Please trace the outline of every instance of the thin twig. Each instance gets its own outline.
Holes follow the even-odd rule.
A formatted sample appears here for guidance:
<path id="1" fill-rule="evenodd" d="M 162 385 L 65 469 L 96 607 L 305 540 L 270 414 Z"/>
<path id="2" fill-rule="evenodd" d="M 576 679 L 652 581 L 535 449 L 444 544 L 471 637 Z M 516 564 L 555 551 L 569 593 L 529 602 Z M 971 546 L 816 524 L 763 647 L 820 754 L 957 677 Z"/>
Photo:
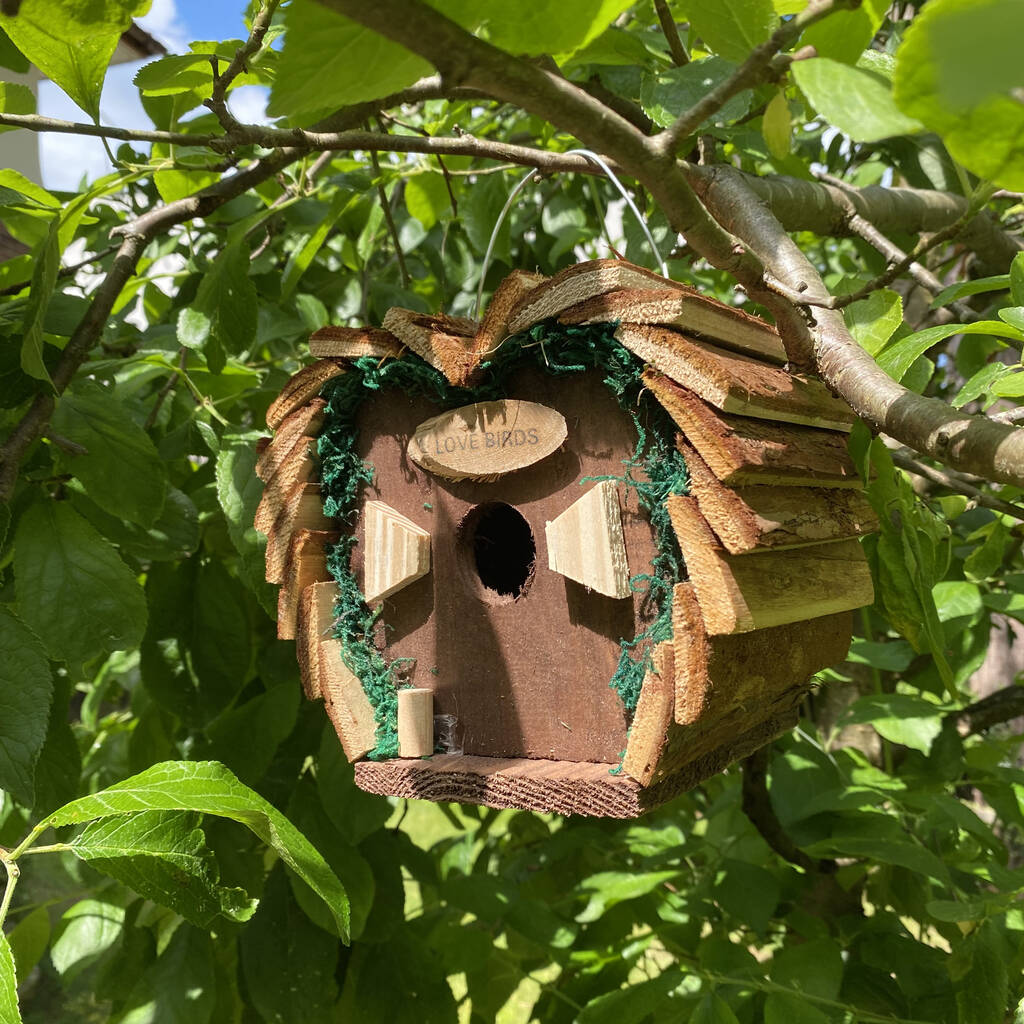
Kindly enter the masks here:
<path id="1" fill-rule="evenodd" d="M 990 417 L 993 421 L 1001 423 L 1014 424 L 1024 420 L 1024 406 L 1020 406 L 1011 409 L 991 414 Z"/>
<path id="2" fill-rule="evenodd" d="M 397 228 L 391 207 L 381 176 L 380 164 L 376 152 L 370 151 L 370 157 L 376 180 L 376 186 L 383 213 L 393 244 L 398 264 L 403 287 L 407 289 L 411 286 L 411 279 L 405 261 Z"/>
<path id="3" fill-rule="evenodd" d="M 450 173 L 440 153 L 435 156 L 444 179 L 454 217 L 458 217 L 458 204 L 454 191 Z M 431 138 L 430 133 L 425 129 L 402 120 L 387 112 L 382 112 L 378 117 L 378 122 L 383 130 L 382 118 L 418 134 L 422 137 Z"/>
<path id="4" fill-rule="evenodd" d="M 654 4 L 661 28 L 669 47 L 675 66 L 683 66 L 689 63 L 690 58 L 679 34 L 678 27 L 665 0 L 654 0 Z"/>
<path id="5" fill-rule="evenodd" d="M 117 251 L 118 245 L 112 245 L 74 264 L 63 267 L 58 271 L 58 280 L 74 276 L 80 269 L 94 263 Z M 15 294 L 31 284 L 31 278 L 5 287 L 0 290 L 0 296 Z"/>
<path id="6" fill-rule="evenodd" d="M 689 109 L 681 114 L 668 129 L 656 138 L 659 148 L 666 153 L 675 153 L 681 145 L 705 120 L 723 107 L 733 96 L 766 80 L 774 74 L 773 59 L 809 26 L 836 11 L 854 6 L 855 0 L 813 0 L 804 10 L 783 23 L 766 41 L 758 45 L 732 75 L 707 93 Z"/>
<path id="7" fill-rule="evenodd" d="M 182 345 L 179 354 L 179 372 L 172 372 L 158 394 L 153 407 L 144 424 L 144 429 L 148 430 L 152 428 L 155 423 L 161 408 L 167 398 L 174 389 L 178 381 L 180 375 L 186 371 L 188 349 Z"/>
<path id="8" fill-rule="evenodd" d="M 926 465 L 899 453 L 893 453 L 892 458 L 895 465 L 906 471 L 935 483 L 951 491 L 968 497 L 976 504 L 1020 520 L 1024 522 L 1024 507 L 1010 503 L 985 493 L 962 478 Z"/>

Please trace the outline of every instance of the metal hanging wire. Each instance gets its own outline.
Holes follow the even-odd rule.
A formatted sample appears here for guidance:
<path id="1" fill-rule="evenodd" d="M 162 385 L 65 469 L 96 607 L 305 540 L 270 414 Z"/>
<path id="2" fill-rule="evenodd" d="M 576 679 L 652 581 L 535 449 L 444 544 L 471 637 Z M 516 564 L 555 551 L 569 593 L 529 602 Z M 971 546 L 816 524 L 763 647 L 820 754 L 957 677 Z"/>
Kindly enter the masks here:
<path id="1" fill-rule="evenodd" d="M 658 248 L 644 218 L 621 182 L 604 159 L 596 153 L 587 149 L 580 148 L 567 151 L 565 155 L 580 155 L 599 168 L 608 179 L 613 183 L 639 224 L 660 267 L 662 275 L 667 278 L 669 274 L 667 265 Z M 485 279 L 498 235 L 509 210 L 517 197 L 539 170 L 535 168 L 531 170 L 515 185 L 498 216 L 487 246 L 481 267 L 475 307 L 475 316 L 478 321 L 481 314 Z"/>

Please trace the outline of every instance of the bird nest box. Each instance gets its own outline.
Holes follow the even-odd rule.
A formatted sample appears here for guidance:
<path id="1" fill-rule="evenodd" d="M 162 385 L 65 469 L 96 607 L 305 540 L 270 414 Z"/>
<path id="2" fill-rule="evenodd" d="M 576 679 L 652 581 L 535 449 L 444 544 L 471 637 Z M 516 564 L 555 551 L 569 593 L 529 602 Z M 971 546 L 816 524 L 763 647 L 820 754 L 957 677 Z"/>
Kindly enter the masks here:
<path id="1" fill-rule="evenodd" d="M 873 600 L 870 572 L 857 537 L 877 527 L 845 445 L 854 414 L 817 380 L 786 372 L 784 349 L 775 328 L 691 289 L 618 259 L 576 265 L 550 278 L 518 271 L 500 285 L 482 321 L 391 309 L 380 328 L 322 328 L 309 341 L 314 361 L 292 377 L 266 415 L 274 435 L 260 450 L 256 470 L 266 485 L 255 523 L 267 536 L 267 579 L 279 585 L 278 635 L 295 641 L 306 695 L 323 701 L 361 788 L 373 793 L 581 814 L 632 817 L 705 779 L 793 726 L 812 674 L 847 655 L 852 610 Z"/>

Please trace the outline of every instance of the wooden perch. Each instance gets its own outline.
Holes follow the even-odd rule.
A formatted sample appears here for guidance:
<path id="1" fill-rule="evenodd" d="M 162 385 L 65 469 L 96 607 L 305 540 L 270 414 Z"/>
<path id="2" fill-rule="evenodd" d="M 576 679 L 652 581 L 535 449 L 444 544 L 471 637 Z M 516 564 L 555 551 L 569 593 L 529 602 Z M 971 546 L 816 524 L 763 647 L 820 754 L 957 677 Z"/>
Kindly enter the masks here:
<path id="1" fill-rule="evenodd" d="M 846 437 L 840 433 L 796 425 L 782 426 L 762 420 L 720 413 L 662 374 L 648 369 L 643 374 L 644 383 L 680 427 L 686 439 L 698 452 L 719 480 L 731 486 L 743 484 L 834 487 L 861 487 L 861 482 L 847 450 Z"/>
<path id="2" fill-rule="evenodd" d="M 351 359 L 369 356 L 380 358 L 399 358 L 404 348 L 402 342 L 387 330 L 369 327 L 353 328 L 328 325 L 320 328 L 312 334 L 309 340 L 309 349 L 312 356 L 319 358 L 329 357 Z"/>
<path id="3" fill-rule="evenodd" d="M 394 306 L 384 316 L 383 327 L 432 366 L 445 375 L 449 382 L 458 386 L 464 385 L 477 367 L 479 360 L 474 350 L 474 340 L 478 330 L 478 323 L 467 318 L 426 314 Z"/>
<path id="4" fill-rule="evenodd" d="M 872 603 L 873 591 L 869 566 L 857 540 L 844 540 L 806 547 L 741 556 L 730 555 L 718 544 L 694 499 L 672 495 L 666 503 L 708 631 L 711 635 L 739 633 L 807 619 Z"/>
<path id="5" fill-rule="evenodd" d="M 690 493 L 697 501 L 702 514 L 730 554 L 741 554 L 767 548 L 777 549 L 820 543 L 867 534 L 878 530 L 877 518 L 870 503 L 861 491 L 850 489 L 831 489 L 800 487 L 744 487 L 734 490 L 722 485 L 696 451 L 682 443 L 680 449 L 690 475 Z"/>
<path id="6" fill-rule="evenodd" d="M 738 707 L 753 713 L 755 708 L 767 707 L 784 690 L 804 684 L 814 673 L 844 660 L 849 647 L 852 621 L 849 611 L 741 634 L 709 636 L 692 583 L 681 583 L 674 588 L 672 611 L 675 679 L 674 692 L 674 722 L 688 726 L 704 718 L 721 719 Z"/>
<path id="7" fill-rule="evenodd" d="M 309 700 L 322 699 L 323 693 L 320 678 L 320 645 L 323 640 L 330 639 L 334 623 L 334 608 L 337 597 L 337 587 L 333 579 L 312 584 L 304 589 L 300 598 L 297 620 L 296 649 L 304 693 Z"/>
<path id="8" fill-rule="evenodd" d="M 596 484 L 553 521 L 547 522 L 545 529 L 550 569 L 606 596 L 620 599 L 630 597 L 629 574 L 617 489 L 615 481 L 607 480 Z"/>
<path id="9" fill-rule="evenodd" d="M 340 641 L 335 639 L 325 639 L 319 644 L 319 678 L 327 713 L 340 740 L 347 759 L 352 763 L 365 756 L 376 745 L 376 724 L 374 711 L 360 681 L 343 662 L 343 647 Z"/>
<path id="10" fill-rule="evenodd" d="M 318 396 L 322 388 L 328 381 L 345 372 L 344 364 L 331 359 L 321 359 L 294 374 L 267 410 L 266 421 L 269 428 L 276 431 L 288 416 Z"/>
<path id="11" fill-rule="evenodd" d="M 332 523 L 323 513 L 320 484 L 299 481 L 289 491 L 277 516 L 267 533 L 268 540 L 265 554 L 266 580 L 277 585 L 283 582 L 285 564 L 291 535 L 298 529 L 319 530 L 331 530 Z"/>
<path id="12" fill-rule="evenodd" d="M 382 501 L 367 501 L 364 507 L 364 540 L 365 546 L 363 591 L 367 604 L 375 604 L 430 572 L 430 533 Z"/>
<path id="13" fill-rule="evenodd" d="M 726 348 L 780 364 L 787 361 L 785 349 L 776 330 L 761 320 L 689 288 L 677 292 L 644 288 L 617 291 L 591 298 L 567 310 L 560 315 L 559 322 L 565 324 L 623 323 L 637 325 L 660 325 L 697 333 Z"/>
<path id="14" fill-rule="evenodd" d="M 820 381 L 788 373 L 780 368 L 688 337 L 670 329 L 654 326 L 623 324 L 616 332 L 616 337 L 627 349 L 676 382 L 724 412 L 833 430 L 849 430 L 856 417 L 848 405 L 832 396 Z"/>
<path id="15" fill-rule="evenodd" d="M 294 488 L 299 484 L 312 482 L 316 476 L 317 462 L 315 455 L 316 439 L 308 436 L 300 436 L 279 466 L 276 472 L 265 484 L 263 493 L 254 517 L 254 526 L 260 532 L 268 534 Z"/>
<path id="16" fill-rule="evenodd" d="M 668 641 L 657 645 L 653 653 L 651 666 L 645 676 L 631 727 L 622 766 L 624 772 L 645 786 L 651 782 L 663 750 L 674 714 L 674 654 L 672 642 Z"/>
<path id="17" fill-rule="evenodd" d="M 278 594 L 278 614 L 277 635 L 279 639 L 295 639 L 299 601 L 304 590 L 313 583 L 330 579 L 326 563 L 327 549 L 338 541 L 340 535 L 334 531 L 298 530 L 292 535 L 289 545 L 283 584 Z"/>
<path id="18" fill-rule="evenodd" d="M 323 424 L 323 411 L 327 403 L 321 399 L 317 398 L 290 414 L 260 453 L 254 469 L 258 478 L 266 482 L 274 475 L 291 450 L 298 438 L 304 436 L 312 438 L 318 434 Z"/>
<path id="19" fill-rule="evenodd" d="M 398 691 L 397 731 L 400 757 L 405 758 L 429 757 L 434 751 L 433 706 L 433 691 L 427 688 L 406 688 Z"/>
<path id="20" fill-rule="evenodd" d="M 600 259 L 576 264 L 561 271 L 527 294 L 511 312 L 508 323 L 508 333 L 515 334 L 543 320 L 554 317 L 588 299 L 613 291 L 625 288 L 674 291 L 684 288 L 652 272 L 636 266 L 624 260 Z"/>

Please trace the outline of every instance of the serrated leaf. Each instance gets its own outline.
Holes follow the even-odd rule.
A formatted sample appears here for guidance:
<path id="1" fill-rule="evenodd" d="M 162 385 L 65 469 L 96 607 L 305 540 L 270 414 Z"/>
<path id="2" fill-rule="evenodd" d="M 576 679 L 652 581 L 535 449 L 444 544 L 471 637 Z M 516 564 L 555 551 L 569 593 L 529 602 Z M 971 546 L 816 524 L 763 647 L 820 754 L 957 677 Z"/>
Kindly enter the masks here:
<path id="1" fill-rule="evenodd" d="M 52 382 L 43 357 L 44 346 L 43 327 L 49 302 L 55 288 L 60 262 L 59 233 L 59 218 L 55 216 L 50 221 L 46 236 L 33 251 L 33 271 L 31 287 L 22 324 L 21 366 L 25 373 L 38 380 L 45 381 L 52 387 Z"/>
<path id="2" fill-rule="evenodd" d="M 814 58 L 793 63 L 792 74 L 814 110 L 833 126 L 859 143 L 915 133 L 923 129 L 920 122 L 902 112 L 893 99 L 889 82 L 877 73 L 824 58 Z"/>
<path id="3" fill-rule="evenodd" d="M 24 85 L 0 81 L 0 111 L 7 114 L 26 115 L 34 114 L 36 110 L 35 95 L 29 87 Z M 0 132 L 18 130 L 11 126 L 0 126 Z"/>
<path id="4" fill-rule="evenodd" d="M 771 0 L 696 0 L 685 6 L 692 28 L 708 47 L 727 59 L 738 63 L 747 58 L 756 46 L 768 39 L 778 22 Z"/>
<path id="5" fill-rule="evenodd" d="M 317 226 L 306 238 L 303 244 L 292 252 L 285 267 L 281 285 L 281 293 L 282 301 L 287 300 L 292 294 L 302 276 L 308 268 L 323 245 L 338 219 L 353 200 L 346 190 L 340 189 L 323 212 Z M 255 288 L 252 294 L 255 301 Z"/>
<path id="6" fill-rule="evenodd" d="M 902 300 L 898 293 L 888 289 L 880 289 L 862 299 L 847 306 L 844 311 L 844 318 L 851 333 L 857 342 L 870 354 L 874 356 L 878 353 L 900 325 L 903 319 Z"/>
<path id="7" fill-rule="evenodd" d="M 1003 951 L 1003 942 L 998 929 L 992 921 L 986 920 L 966 941 L 964 950 L 958 952 L 969 957 L 969 967 L 956 984 L 956 1000 L 959 1013 L 958 1024 L 987 1024 L 1005 1019 L 1008 991 L 1008 976 Z"/>
<path id="8" fill-rule="evenodd" d="M 1001 362 L 994 362 L 984 366 L 969 378 L 950 403 L 955 408 L 961 408 L 968 403 L 981 397 L 989 392 L 1000 378 L 1011 372 L 1010 368 Z"/>
<path id="9" fill-rule="evenodd" d="M 981 293 L 1006 290 L 1010 284 L 1010 274 L 999 275 L 976 279 L 949 286 L 941 291 L 931 302 L 930 308 L 936 309 L 958 299 Z"/>
<path id="10" fill-rule="evenodd" d="M 826 17 L 806 29 L 800 38 L 801 46 L 814 46 L 818 56 L 850 64 L 856 63 L 868 46 L 884 20 L 890 0 L 865 0 L 854 9 L 835 9 Z"/>
<path id="11" fill-rule="evenodd" d="M 75 0 L 22 0 L 15 15 L 0 15 L 0 25 L 20 51 L 48 78 L 58 84 L 93 120 L 99 121 L 99 102 L 106 71 L 121 36 L 130 27 L 133 16 L 146 12 L 150 0 L 98 0 L 84 4 Z"/>
<path id="12" fill-rule="evenodd" d="M 442 174 L 426 173 L 410 178 L 406 183 L 404 195 L 406 206 L 410 215 L 418 220 L 428 230 L 437 222 L 446 209 L 450 209 L 450 198 Z"/>
<path id="13" fill-rule="evenodd" d="M 36 762 L 45 740 L 53 687 L 49 662 L 44 647 L 36 635 L 8 608 L 0 606 L 0 786 L 26 807 L 32 807 L 34 800 L 34 775 Z"/>
<path id="14" fill-rule="evenodd" d="M 217 342 L 226 353 L 237 354 L 253 343 L 257 326 L 258 297 L 255 286 L 249 276 L 250 263 L 248 251 L 243 238 L 225 245 L 203 277 L 191 308 L 204 314 L 209 320 L 208 337 L 202 337 L 203 328 L 198 319 L 188 320 L 183 324 L 179 315 L 179 335 L 184 327 L 185 344 Z"/>
<path id="15" fill-rule="evenodd" d="M 0 931 L 0 1024 L 22 1024 L 17 995 L 17 979 L 13 957 L 6 934 Z"/>
<path id="16" fill-rule="evenodd" d="M 907 335 L 887 346 L 877 357 L 878 365 L 895 380 L 900 381 L 917 359 L 935 345 L 949 337 L 959 334 L 979 334 L 1012 339 L 1024 343 L 1024 333 L 1000 321 L 978 321 L 967 324 L 953 323 L 930 328 Z"/>
<path id="17" fill-rule="evenodd" d="M 940 135 L 953 158 L 980 177 L 1012 190 L 1024 189 L 1024 108 L 1015 94 L 1022 81 L 1014 43 L 1024 29 L 1024 12 L 1016 0 L 937 0 L 921 10 L 909 26 L 897 54 L 894 95 L 900 109 Z M 1000 58 L 1003 53 L 1010 53 L 1009 64 Z"/>
<path id="18" fill-rule="evenodd" d="M 55 938 L 50 950 L 50 958 L 55 970 L 67 983 L 93 963 L 115 943 L 120 936 L 125 914 L 123 907 L 109 900 L 99 898 L 82 900 L 70 907 L 63 915 L 55 930 Z"/>
<path id="19" fill-rule="evenodd" d="M 145 598 L 138 581 L 107 541 L 65 502 L 38 501 L 23 514 L 15 536 L 15 571 L 18 587 L 18 608 L 23 619 L 44 641 L 52 658 L 80 663 L 97 654 L 136 646 L 144 634 L 147 617 Z"/>
<path id="20" fill-rule="evenodd" d="M 648 894 L 664 885 L 665 882 L 677 875 L 676 871 L 662 871 L 646 873 L 634 874 L 623 872 L 603 872 L 592 875 L 581 882 L 580 887 L 583 893 L 590 893 L 587 906 L 574 919 L 579 923 L 587 923 L 598 920 L 607 910 L 621 902 L 638 898 Z"/>
<path id="21" fill-rule="evenodd" d="M 707 93 L 733 74 L 735 65 L 719 57 L 710 57 L 691 62 L 685 66 L 647 75 L 643 77 L 640 101 L 644 110 L 655 123 L 662 127 L 669 127 L 677 117 L 689 109 Z M 744 90 L 732 98 L 708 120 L 713 124 L 723 124 L 743 116 L 749 108 L 751 95 L 750 90 Z"/>
<path id="22" fill-rule="evenodd" d="M 578 1017 L 579 1024 L 638 1024 L 651 1018 L 651 1014 L 666 1005 L 666 1000 L 683 979 L 683 972 L 676 968 L 670 968 L 653 979 L 639 982 L 630 986 L 600 995 L 588 1002 Z M 711 1016 L 703 1015 L 705 1002 L 701 1002 L 689 1018 L 690 1024 L 735 1024 L 736 1016 L 721 1015 L 721 1009 L 715 1003 L 710 1004 Z"/>
<path id="23" fill-rule="evenodd" d="M 71 802 L 44 819 L 46 825 L 55 827 L 156 810 L 186 810 L 228 818 L 244 825 L 278 853 L 283 861 L 313 889 L 328 906 L 342 937 L 348 935 L 348 900 L 344 890 L 323 859 L 288 819 L 256 793 L 244 785 L 222 765 L 216 762 L 163 762 L 106 789 Z"/>
<path id="24" fill-rule="evenodd" d="M 738 1018 L 726 1002 L 714 992 L 708 992 L 697 1006 L 689 1019 L 689 1024 L 739 1024 Z"/>
<path id="25" fill-rule="evenodd" d="M 72 852 L 97 870 L 118 880 L 140 895 L 173 910 L 200 927 L 207 927 L 220 915 L 236 921 L 244 921 L 251 917 L 256 904 L 243 889 L 223 887 L 219 884 L 216 860 L 208 848 L 196 812 L 154 811 L 123 817 L 109 818 L 89 825 L 68 843 Z"/>
<path id="26" fill-rule="evenodd" d="M 167 485 L 166 468 L 149 436 L 119 401 L 116 394 L 90 381 L 77 381 L 73 391 L 66 391 L 58 401 L 52 420 L 54 432 L 86 449 L 80 454 L 61 453 L 61 461 L 81 482 L 91 499 L 110 514 L 147 527 L 153 525 L 163 509 Z"/>
<path id="27" fill-rule="evenodd" d="M 848 723 L 870 723 L 882 737 L 888 740 L 929 754 L 932 743 L 942 730 L 942 711 L 930 702 L 910 694 L 890 694 L 868 695 L 860 698 L 851 706 L 845 718 Z"/>

